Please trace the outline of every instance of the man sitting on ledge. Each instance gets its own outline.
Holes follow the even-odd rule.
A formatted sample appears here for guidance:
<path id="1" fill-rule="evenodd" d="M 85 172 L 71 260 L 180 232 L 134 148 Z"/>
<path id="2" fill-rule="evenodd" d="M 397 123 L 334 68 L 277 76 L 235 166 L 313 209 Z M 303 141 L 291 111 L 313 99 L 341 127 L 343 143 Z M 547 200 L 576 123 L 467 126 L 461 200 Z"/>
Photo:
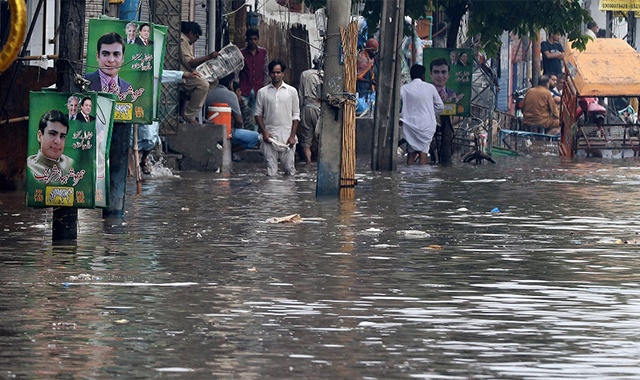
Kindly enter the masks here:
<path id="1" fill-rule="evenodd" d="M 546 134 L 552 135 L 556 135 L 560 133 L 559 120 L 559 114 L 558 109 L 548 88 L 549 82 L 549 76 L 543 74 L 538 81 L 538 85 L 530 89 L 526 94 L 522 106 L 523 116 L 522 125 L 524 130 L 528 130 L 534 132 L 539 128 L 544 128 Z"/>
<path id="2" fill-rule="evenodd" d="M 218 53 L 213 51 L 206 55 L 195 58 L 192 45 L 202 34 L 202 29 L 198 23 L 184 20 L 181 24 L 181 71 L 192 73 L 201 64 L 207 61 L 218 57 Z M 209 83 L 205 78 L 190 76 L 183 78 L 183 86 L 189 95 L 189 99 L 184 107 L 181 115 L 185 122 L 190 123 L 197 123 L 196 116 L 200 113 L 209 89 Z"/>

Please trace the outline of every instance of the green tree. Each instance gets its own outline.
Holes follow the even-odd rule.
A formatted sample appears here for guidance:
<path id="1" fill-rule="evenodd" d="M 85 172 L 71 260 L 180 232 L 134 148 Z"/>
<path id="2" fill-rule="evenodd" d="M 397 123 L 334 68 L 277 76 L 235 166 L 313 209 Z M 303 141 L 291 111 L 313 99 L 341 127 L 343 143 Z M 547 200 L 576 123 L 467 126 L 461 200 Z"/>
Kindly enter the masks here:
<path id="1" fill-rule="evenodd" d="M 540 29 L 557 32 L 565 35 L 575 48 L 583 50 L 588 40 L 581 32 L 581 25 L 592 19 L 588 10 L 583 9 L 579 0 L 550 0 L 514 1 L 478 1 L 450 0 L 446 2 L 445 10 L 450 16 L 453 30 L 458 30 L 460 20 L 467 10 L 470 14 L 469 21 L 469 35 L 480 34 L 483 48 L 489 56 L 495 56 L 500 48 L 500 37 L 506 31 L 522 36 L 527 36 L 531 39 L 535 39 Z M 455 47 L 455 36 L 448 36 L 447 46 Z"/>
<path id="2" fill-rule="evenodd" d="M 493 0 L 440 0 L 436 2 L 429 0 L 405 0 L 405 14 L 415 19 L 425 15 L 429 11 L 443 10 L 450 24 L 449 33 L 447 39 L 447 47 L 456 48 L 457 34 L 463 18 L 469 11 L 469 35 L 481 35 L 481 48 L 491 57 L 495 57 L 500 47 L 501 36 L 505 31 L 535 39 L 540 29 L 552 30 L 567 36 L 573 47 L 584 50 L 588 37 L 582 35 L 581 26 L 591 19 L 589 11 L 582 8 L 580 0 L 529 0 L 525 1 Z M 363 15 L 367 20 L 370 35 L 375 33 L 382 11 L 383 2 L 379 0 L 365 0 Z M 305 0 L 306 5 L 316 9 L 325 5 L 327 0 Z M 440 9 L 431 8 L 433 4 L 437 5 Z"/>

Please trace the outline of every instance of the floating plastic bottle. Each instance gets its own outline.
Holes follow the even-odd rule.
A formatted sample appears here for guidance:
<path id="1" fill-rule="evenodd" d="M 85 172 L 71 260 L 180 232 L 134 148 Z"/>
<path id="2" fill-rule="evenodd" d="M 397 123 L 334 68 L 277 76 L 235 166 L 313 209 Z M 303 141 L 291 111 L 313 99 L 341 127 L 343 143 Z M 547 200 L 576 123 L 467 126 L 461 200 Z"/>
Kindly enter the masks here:
<path id="1" fill-rule="evenodd" d="M 244 67 L 244 58 L 240 50 L 236 45 L 229 44 L 217 52 L 220 54 L 216 58 L 208 60 L 197 67 L 196 70 L 201 76 L 210 82 L 214 82 L 219 79 L 227 75 L 240 70 Z"/>

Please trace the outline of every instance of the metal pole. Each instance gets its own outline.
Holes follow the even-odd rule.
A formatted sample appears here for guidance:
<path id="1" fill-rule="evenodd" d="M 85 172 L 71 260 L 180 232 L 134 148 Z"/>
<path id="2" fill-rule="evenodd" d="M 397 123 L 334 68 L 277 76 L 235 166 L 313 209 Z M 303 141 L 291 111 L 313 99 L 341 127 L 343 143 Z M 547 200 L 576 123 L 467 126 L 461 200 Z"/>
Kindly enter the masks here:
<path id="1" fill-rule="evenodd" d="M 108 217 L 113 216 L 120 217 L 124 216 L 124 211 L 129 153 L 129 144 L 132 128 L 132 124 L 124 123 L 114 123 L 113 128 L 110 146 L 109 157 L 109 176 L 110 183 L 108 207 L 102 210 L 103 217 Z"/>
<path id="2" fill-rule="evenodd" d="M 208 52 L 212 51 L 216 51 L 220 49 L 217 45 L 216 41 L 217 19 L 216 13 L 217 7 L 217 0 L 208 0 L 208 19 L 207 32 Z"/>

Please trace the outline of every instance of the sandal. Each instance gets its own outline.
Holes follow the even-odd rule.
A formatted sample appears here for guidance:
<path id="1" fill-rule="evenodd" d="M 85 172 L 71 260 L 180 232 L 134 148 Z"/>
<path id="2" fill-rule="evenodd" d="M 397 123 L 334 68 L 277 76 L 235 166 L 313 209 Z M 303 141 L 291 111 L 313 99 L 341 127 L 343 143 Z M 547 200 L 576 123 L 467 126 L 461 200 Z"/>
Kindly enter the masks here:
<path id="1" fill-rule="evenodd" d="M 151 170 L 146 164 L 142 163 L 140 164 L 142 173 L 147 174 L 151 174 Z"/>

